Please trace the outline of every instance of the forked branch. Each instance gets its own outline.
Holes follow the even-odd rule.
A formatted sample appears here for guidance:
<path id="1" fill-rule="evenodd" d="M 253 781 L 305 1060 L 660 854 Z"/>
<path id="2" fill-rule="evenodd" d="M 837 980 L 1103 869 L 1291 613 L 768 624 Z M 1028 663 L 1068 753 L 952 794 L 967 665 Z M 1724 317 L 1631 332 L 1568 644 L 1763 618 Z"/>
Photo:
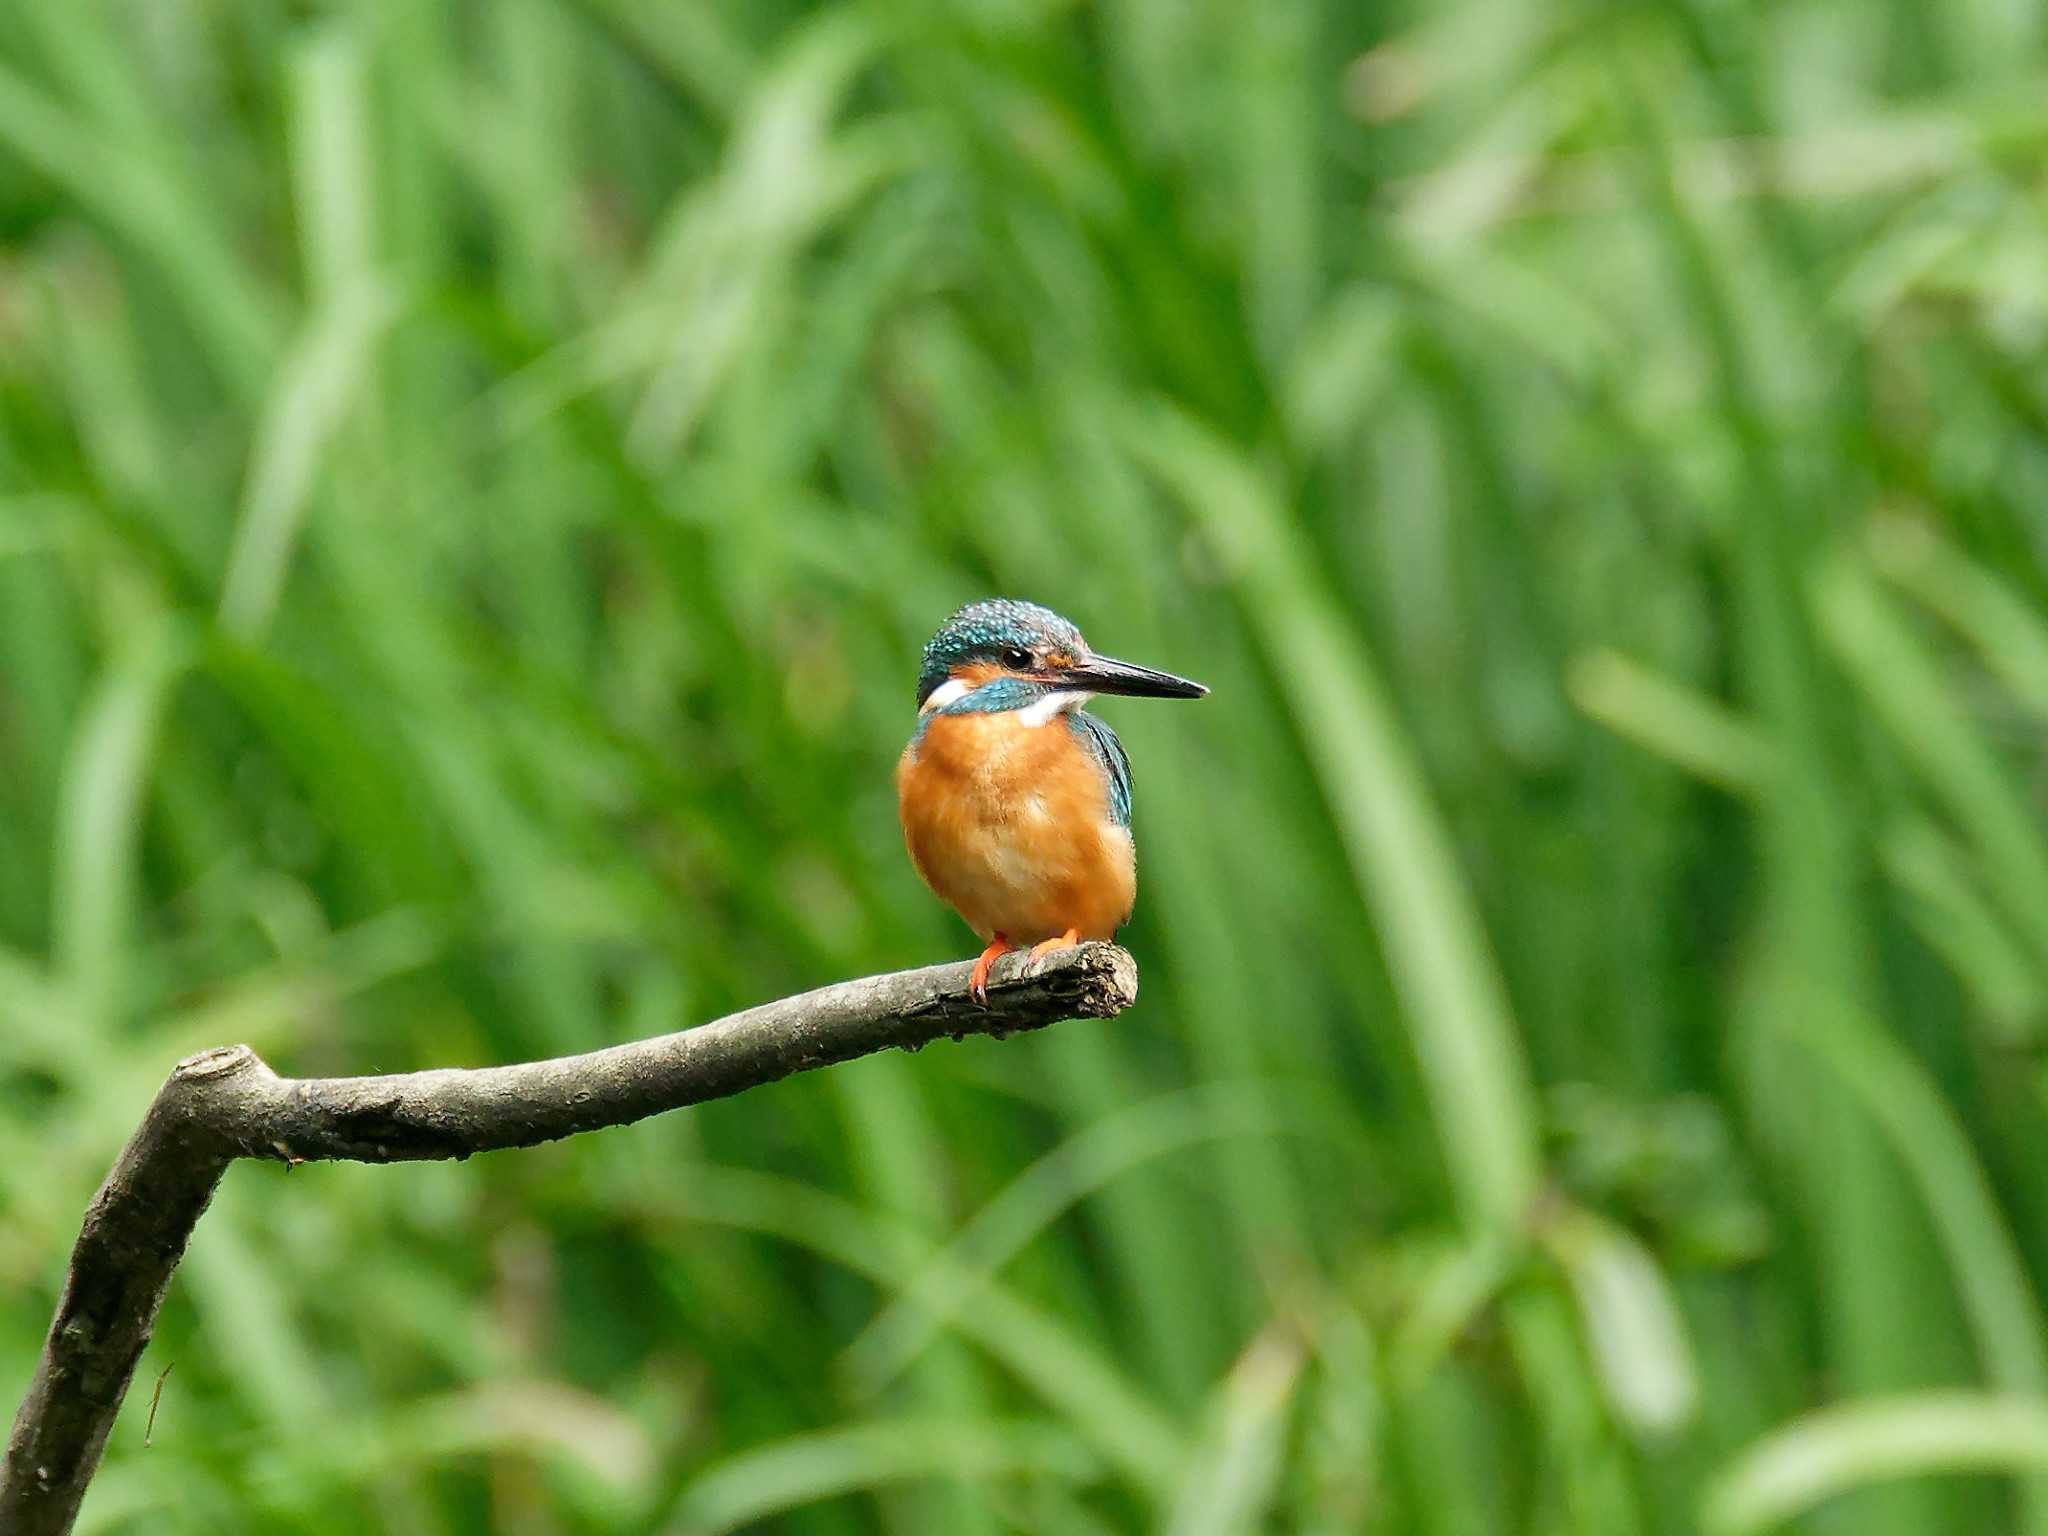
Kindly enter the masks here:
<path id="1" fill-rule="evenodd" d="M 1049 956 L 1037 972 L 1023 976 L 1015 959 L 998 966 L 985 1009 L 967 997 L 969 965 L 961 963 L 850 981 L 755 1008 L 687 1031 L 571 1057 L 502 1067 L 335 1079 L 281 1079 L 246 1045 L 207 1051 L 178 1063 L 90 1204 L 37 1371 L 14 1423 L 0 1475 L 0 1530 L 11 1536 L 62 1536 L 73 1524 L 186 1243 L 230 1163 L 239 1158 L 384 1162 L 465 1158 L 473 1153 L 526 1146 L 644 1118 L 892 1047 L 916 1048 L 941 1037 L 1018 1032 L 1076 1017 L 1110 1018 L 1135 1000 L 1138 973 L 1130 955 L 1114 945 L 1093 943 Z"/>

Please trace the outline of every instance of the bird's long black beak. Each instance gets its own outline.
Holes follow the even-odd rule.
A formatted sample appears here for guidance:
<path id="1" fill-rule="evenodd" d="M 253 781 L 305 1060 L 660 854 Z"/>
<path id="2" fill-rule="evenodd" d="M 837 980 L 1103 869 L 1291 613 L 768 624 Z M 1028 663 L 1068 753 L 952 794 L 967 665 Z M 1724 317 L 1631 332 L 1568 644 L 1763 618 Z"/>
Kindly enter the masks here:
<path id="1" fill-rule="evenodd" d="M 1060 679 L 1062 685 L 1106 695 L 1191 699 L 1201 697 L 1209 691 L 1206 686 L 1166 672 L 1090 653 L 1062 672 Z"/>

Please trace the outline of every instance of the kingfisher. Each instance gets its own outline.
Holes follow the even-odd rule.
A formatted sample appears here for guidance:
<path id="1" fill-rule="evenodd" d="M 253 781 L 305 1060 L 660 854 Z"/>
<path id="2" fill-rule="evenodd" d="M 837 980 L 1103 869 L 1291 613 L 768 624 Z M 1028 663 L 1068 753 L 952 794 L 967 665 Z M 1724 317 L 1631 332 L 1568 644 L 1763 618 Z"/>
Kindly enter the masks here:
<path id="1" fill-rule="evenodd" d="M 1206 695 L 1206 687 L 1179 676 L 1095 654 L 1074 624 L 1043 606 L 1011 598 L 971 602 L 951 616 L 925 646 L 917 687 L 918 720 L 897 768 L 899 812 L 911 860 L 925 883 L 964 918 L 986 945 L 972 968 L 971 993 L 984 1006 L 991 966 L 1005 952 L 1028 945 L 1027 971 L 1051 952 L 1092 939 L 1109 940 L 1131 915 L 1135 896 L 1135 851 L 1131 833 L 1132 779 L 1128 756 L 1111 728 L 1082 707 L 1098 694 L 1190 699 Z"/>

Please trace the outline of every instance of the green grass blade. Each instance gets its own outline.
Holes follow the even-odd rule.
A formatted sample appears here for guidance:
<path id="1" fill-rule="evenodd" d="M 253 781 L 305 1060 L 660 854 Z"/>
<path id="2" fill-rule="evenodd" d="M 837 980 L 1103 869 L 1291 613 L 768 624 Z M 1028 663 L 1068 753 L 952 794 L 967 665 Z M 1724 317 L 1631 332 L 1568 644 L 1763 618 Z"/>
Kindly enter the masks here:
<path id="1" fill-rule="evenodd" d="M 2000 899 L 2038 955 L 2048 964 L 2048 844 L 2036 815 L 2016 791 L 1977 732 L 1957 708 L 1933 661 L 1873 580 L 1844 561 L 1836 561 L 1816 580 L 1815 603 L 1824 631 L 1904 755 L 1914 763 L 1969 838 Z"/>
<path id="2" fill-rule="evenodd" d="M 1582 711 L 1615 733 L 1701 779 L 1738 794 L 1754 793 L 1771 771 L 1772 754 L 1765 736 L 1725 707 L 1613 651 L 1595 651 L 1577 660 L 1566 681 L 1571 697 Z"/>
<path id="3" fill-rule="evenodd" d="M 1262 1088 L 1219 1082 L 1135 1105 L 1078 1133 L 1019 1174 L 1003 1192 L 980 1210 L 899 1299 L 884 1308 L 843 1353 L 840 1365 L 863 1392 L 879 1391 L 996 1274 L 1063 1212 L 1136 1166 L 1217 1139 L 1294 1133 L 1336 1146 L 1345 1145 L 1351 1128 L 1327 1106 L 1279 1098 Z"/>
<path id="4" fill-rule="evenodd" d="M 1160 407 L 1132 423 L 1132 447 L 1142 461 L 1198 515 L 1241 591 L 1246 612 L 1274 665 L 1332 806 L 1359 888 L 1375 916 L 1429 1092 L 1447 1164 L 1466 1219 L 1489 1227 L 1518 1222 L 1536 1189 L 1540 1164 L 1533 1093 L 1500 976 L 1443 826 L 1371 662 L 1322 585 L 1263 479 L 1213 435 L 1185 416 Z"/>
<path id="5" fill-rule="evenodd" d="M 1699 1388 L 1692 1351 L 1675 1295 L 1650 1254 L 1630 1233 L 1583 1211 L 1566 1212 L 1544 1228 L 1545 1244 L 1568 1275 L 1595 1367 L 1616 1417 L 1635 1433 L 1647 1437 L 1668 1437 L 1687 1426 L 1698 1408 Z"/>
<path id="6" fill-rule="evenodd" d="M 1850 1090 L 1886 1136 L 1897 1158 L 1911 1175 L 1939 1236 L 1973 1330 L 1984 1375 L 2006 1392 L 2048 1396 L 2048 1332 L 2028 1274 L 1989 1181 L 1956 1115 L 1909 1056 L 1874 1032 L 1811 1027 L 1797 1033 L 1802 1044 Z"/>
<path id="7" fill-rule="evenodd" d="M 1191 1474 L 1173 1506 L 1164 1536 L 1229 1536 L 1266 1527 L 1273 1517 L 1285 1466 L 1283 1451 L 1288 1417 L 1306 1365 L 1306 1351 L 1285 1327 L 1275 1325 L 1255 1335 L 1218 1388 L 1209 1413 L 1210 1424 L 1190 1463 Z"/>
<path id="8" fill-rule="evenodd" d="M 678 1501 L 667 1530 L 671 1536 L 711 1536 L 748 1527 L 811 1502 L 911 1479 L 954 1477 L 986 1483 L 1021 1477 L 1047 1477 L 1080 1483 L 1098 1474 L 1097 1465 L 1075 1437 L 1052 1424 L 941 1419 L 893 1419 L 860 1423 L 765 1445 L 730 1459 L 694 1478 Z"/>
<path id="9" fill-rule="evenodd" d="M 1710 1483 L 1700 1514 L 1706 1536 L 1762 1536 L 1850 1489 L 1902 1478 L 1935 1474 L 2041 1472 L 2048 1469 L 2048 1402 L 2035 1398 L 2004 1398 L 1957 1392 L 1921 1394 L 1853 1402 L 1815 1412 L 1784 1427 L 1743 1453 Z"/>

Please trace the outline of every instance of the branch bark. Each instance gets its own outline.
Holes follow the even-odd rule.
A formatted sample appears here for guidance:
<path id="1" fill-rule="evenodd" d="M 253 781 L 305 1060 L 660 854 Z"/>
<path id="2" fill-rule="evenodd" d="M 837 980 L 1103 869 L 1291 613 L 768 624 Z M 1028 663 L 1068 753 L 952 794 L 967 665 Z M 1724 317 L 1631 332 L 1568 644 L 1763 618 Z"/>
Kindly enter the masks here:
<path id="1" fill-rule="evenodd" d="M 466 1158 L 473 1153 L 526 1146 L 639 1119 L 892 1047 L 917 1048 L 943 1036 L 1004 1035 L 1076 1017 L 1111 1018 L 1136 999 L 1136 962 L 1114 944 L 1092 943 L 1052 955 L 1030 976 L 1011 958 L 998 965 L 985 1009 L 967 996 L 970 965 L 959 963 L 845 982 L 739 1013 L 697 1028 L 573 1057 L 491 1068 L 334 1079 L 281 1079 L 247 1045 L 212 1049 L 178 1063 L 87 1209 L 55 1318 L 0 1466 L 0 1530 L 12 1536 L 61 1536 L 70 1531 L 188 1239 L 229 1165 L 238 1158 L 380 1162 Z"/>

